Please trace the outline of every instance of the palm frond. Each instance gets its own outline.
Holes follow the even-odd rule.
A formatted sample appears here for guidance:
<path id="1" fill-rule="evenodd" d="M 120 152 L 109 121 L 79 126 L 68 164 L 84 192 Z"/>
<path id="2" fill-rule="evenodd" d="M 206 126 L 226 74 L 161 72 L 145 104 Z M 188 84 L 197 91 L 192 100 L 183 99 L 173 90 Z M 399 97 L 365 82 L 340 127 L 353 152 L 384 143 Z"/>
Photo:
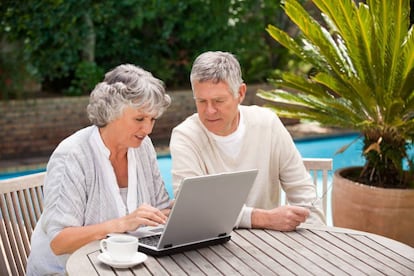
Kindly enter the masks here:
<path id="1" fill-rule="evenodd" d="M 405 56 L 406 65 L 404 67 L 403 77 L 407 77 L 410 72 L 414 67 L 414 25 L 412 25 L 409 30 L 406 39 L 403 43 L 403 52 Z"/>
<path id="2" fill-rule="evenodd" d="M 372 56 L 370 50 L 371 40 L 370 42 L 371 24 L 371 17 L 367 9 L 363 6 L 357 11 L 354 1 L 350 0 L 339 1 L 321 0 L 315 0 L 314 3 L 321 11 L 323 17 L 331 29 L 331 33 L 337 38 L 338 43 L 340 42 L 344 44 L 345 52 L 344 54 L 354 70 L 357 77 L 365 81 L 366 80 L 369 84 L 373 84 L 372 73 Z"/>
<path id="3" fill-rule="evenodd" d="M 367 113 L 370 113 L 367 107 L 371 107 L 376 104 L 375 100 L 370 96 L 371 92 L 370 88 L 365 86 L 364 84 L 357 79 L 349 79 L 347 83 L 345 83 L 340 79 L 338 79 L 322 72 L 317 74 L 311 79 L 331 91 L 334 91 L 337 97 L 348 98 L 355 106 L 367 111 Z"/>
<path id="4" fill-rule="evenodd" d="M 322 26 L 314 19 L 308 13 L 297 1 L 286 1 L 284 7 L 286 13 L 299 28 L 304 36 L 303 40 L 305 44 L 304 46 L 311 51 L 316 53 L 322 57 L 325 61 L 325 67 L 319 68 L 321 70 L 328 70 L 333 74 L 341 75 L 345 72 L 350 74 L 349 65 L 347 63 L 347 59 L 342 56 L 341 51 L 328 30 Z M 348 68 L 348 70 L 344 70 L 344 68 Z"/>
<path id="5" fill-rule="evenodd" d="M 409 98 L 413 94 L 414 90 L 414 25 L 412 25 L 409 30 L 406 39 L 403 43 L 402 47 L 402 51 L 404 56 L 403 60 L 405 64 L 402 64 L 402 68 L 404 69 L 402 73 L 401 85 L 399 95 L 404 98 Z"/>
<path id="6" fill-rule="evenodd" d="M 337 124 L 344 125 L 348 128 L 352 129 L 361 121 L 367 122 L 372 120 L 359 111 L 351 108 L 353 106 L 347 99 L 338 99 L 326 97 L 322 99 L 316 95 L 312 96 L 308 94 L 298 93 L 293 93 L 278 89 L 270 91 L 259 91 L 258 96 L 266 100 L 276 103 L 272 105 L 279 116 L 288 116 L 291 118 L 312 120 L 313 121 L 317 121 L 324 125 L 330 126 L 334 126 Z M 337 115 L 341 113 L 341 117 Z"/>
<path id="7" fill-rule="evenodd" d="M 278 89 L 257 92 L 279 116 L 316 121 L 323 125 L 348 128 L 360 131 L 364 138 L 364 147 L 368 147 L 380 139 L 384 142 L 378 145 L 379 152 L 368 151 L 364 152 L 367 162 L 362 179 L 372 179 L 371 174 L 380 182 L 403 175 L 402 159 L 406 159 L 409 165 L 414 166 L 414 160 L 407 152 L 408 145 L 414 146 L 414 29 L 409 27 L 409 18 L 410 4 L 409 0 L 368 0 L 357 3 L 353 0 L 313 0 L 314 5 L 320 10 L 324 22 L 318 22 L 300 5 L 298 0 L 285 0 L 283 7 L 286 13 L 301 31 L 299 36 L 293 38 L 276 27 L 269 25 L 267 30 L 274 39 L 313 66 L 312 75 L 283 73 L 279 78 L 270 81 Z M 409 171 L 414 172 L 413 166 Z"/>
<path id="8" fill-rule="evenodd" d="M 374 42 L 376 38 L 373 29 L 373 21 L 368 7 L 364 5 L 360 5 L 356 13 L 357 14 L 356 19 L 357 23 L 353 26 L 349 26 L 358 34 L 356 41 L 352 41 L 355 45 L 352 44 L 351 39 L 347 40 L 351 58 L 357 68 L 359 79 L 367 84 L 368 87 L 375 88 L 377 80 L 376 71 L 378 70 L 382 70 L 383 64 L 377 62 L 378 48 Z"/>
<path id="9" fill-rule="evenodd" d="M 375 23 L 381 26 L 380 28 L 376 28 L 377 32 L 381 34 L 383 40 L 378 40 L 375 42 L 379 43 L 382 41 L 381 48 L 384 59 L 384 74 L 385 79 L 384 88 L 393 93 L 388 93 L 392 96 L 398 96 L 399 88 L 404 69 L 403 65 L 404 61 L 403 51 L 401 49 L 409 27 L 409 16 L 410 4 L 409 0 L 393 1 L 369 0 L 367 4 L 379 10 L 377 18 L 375 18 Z"/>
<path id="10" fill-rule="evenodd" d="M 309 95 L 313 95 L 321 98 L 328 97 L 332 97 L 332 94 L 326 89 L 325 89 L 316 83 L 304 78 L 304 77 L 293 74 L 289 72 L 282 73 L 282 78 L 277 80 L 271 79 L 268 81 L 277 87 L 285 87 L 297 92 L 297 93 L 301 93 Z"/>
<path id="11" fill-rule="evenodd" d="M 326 63 L 323 59 L 319 54 L 311 54 L 315 52 L 311 49 L 304 47 L 304 41 L 301 37 L 293 39 L 287 33 L 280 29 L 272 25 L 268 25 L 266 30 L 274 40 L 278 41 L 282 45 L 286 48 L 290 50 L 293 54 L 297 56 L 306 62 L 314 65 L 319 68 L 324 68 Z"/>
<path id="12" fill-rule="evenodd" d="M 291 38 L 287 33 L 280 29 L 272 25 L 268 25 L 266 29 L 267 31 L 273 39 L 277 40 L 280 44 L 291 51 L 297 56 L 301 58 L 306 58 L 303 54 L 303 50 L 301 46 L 297 43 L 295 39 Z"/>

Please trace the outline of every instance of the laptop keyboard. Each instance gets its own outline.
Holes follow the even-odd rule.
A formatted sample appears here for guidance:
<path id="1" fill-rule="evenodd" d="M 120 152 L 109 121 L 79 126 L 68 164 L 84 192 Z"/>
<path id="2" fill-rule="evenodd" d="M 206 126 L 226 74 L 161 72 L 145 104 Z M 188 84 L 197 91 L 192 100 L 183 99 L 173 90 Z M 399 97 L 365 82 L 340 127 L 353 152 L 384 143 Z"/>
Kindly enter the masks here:
<path id="1" fill-rule="evenodd" d="M 157 247 L 159 240 L 161 236 L 162 235 L 155 235 L 151 236 L 143 237 L 139 238 L 139 242 L 145 244 L 149 246 Z"/>

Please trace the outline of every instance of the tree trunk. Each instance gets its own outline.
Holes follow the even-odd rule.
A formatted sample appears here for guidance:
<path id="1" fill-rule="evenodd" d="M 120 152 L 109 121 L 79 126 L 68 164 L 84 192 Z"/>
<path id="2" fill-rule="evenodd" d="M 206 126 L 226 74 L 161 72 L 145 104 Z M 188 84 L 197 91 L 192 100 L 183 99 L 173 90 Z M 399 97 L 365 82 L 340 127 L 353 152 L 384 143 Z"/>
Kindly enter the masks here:
<path id="1" fill-rule="evenodd" d="M 87 34 L 82 52 L 82 59 L 83 61 L 94 62 L 95 60 L 95 53 L 96 35 L 95 33 L 93 21 L 91 20 L 90 15 L 89 13 L 85 13 L 83 17 L 85 22 L 85 24 L 87 27 Z"/>

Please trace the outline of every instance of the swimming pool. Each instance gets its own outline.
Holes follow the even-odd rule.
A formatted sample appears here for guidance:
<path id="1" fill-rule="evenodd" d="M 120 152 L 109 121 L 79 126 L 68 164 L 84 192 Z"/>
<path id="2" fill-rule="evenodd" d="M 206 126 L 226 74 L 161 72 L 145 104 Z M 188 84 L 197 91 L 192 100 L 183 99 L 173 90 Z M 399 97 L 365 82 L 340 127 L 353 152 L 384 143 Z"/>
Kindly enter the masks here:
<path id="1" fill-rule="evenodd" d="M 30 170 L 20 171 L 12 172 L 0 173 L 0 180 L 2 180 L 16 177 L 21 176 L 32 174 L 44 171 L 46 170 L 44 168 L 40 168 L 38 169 L 34 169 Z"/>
<path id="2" fill-rule="evenodd" d="M 363 164 L 364 160 L 361 155 L 362 140 L 360 138 L 354 143 L 343 153 L 339 154 L 335 154 L 340 148 L 352 142 L 359 137 L 357 134 L 349 134 L 345 135 L 324 137 L 325 138 L 301 139 L 295 140 L 295 143 L 302 157 L 323 158 L 333 158 L 333 170 L 329 175 L 329 183 L 331 183 L 333 173 L 336 169 L 353 165 L 357 166 Z M 160 155 L 158 158 L 158 164 L 168 192 L 170 197 L 173 198 L 171 167 L 171 159 L 169 155 Z M 39 169 L 37 170 L 32 170 L 20 172 L 0 174 L 0 180 L 44 171 L 44 169 Z M 328 225 L 332 225 L 330 208 L 328 208 L 327 219 Z M 328 205 L 331 205 L 331 200 L 330 191 L 327 195 Z"/>
<path id="3" fill-rule="evenodd" d="M 361 154 L 363 145 L 362 140 L 357 133 L 344 135 L 310 139 L 296 140 L 295 143 L 299 151 L 304 158 L 333 158 L 333 171 L 339 168 L 350 166 L 359 166 L 364 164 L 364 159 Z M 344 146 L 351 143 L 353 144 L 344 152 L 339 154 L 336 154 L 337 151 Z"/>
<path id="4" fill-rule="evenodd" d="M 343 153 L 335 155 L 336 151 L 343 146 L 348 144 L 355 140 L 359 136 L 356 134 L 347 134 L 349 135 L 333 136 L 320 138 L 306 139 L 299 139 L 294 141 L 299 151 L 303 157 L 326 158 L 333 158 L 333 163 L 334 169 L 352 165 L 362 165 L 364 161 L 361 155 L 362 142 L 359 140 L 353 144 Z M 171 160 L 169 155 L 160 155 L 158 159 L 159 164 L 162 175 L 166 184 L 171 183 L 172 179 L 170 174 L 171 166 Z M 44 169 L 37 169 L 33 170 L 30 170 L 18 172 L 6 173 L 0 174 L 0 180 L 44 171 Z"/>
<path id="5" fill-rule="evenodd" d="M 295 140 L 295 143 L 303 158 L 333 158 L 333 170 L 329 173 L 330 183 L 334 171 L 339 168 L 350 166 L 357 166 L 365 164 L 362 156 L 361 156 L 362 140 L 357 138 L 360 136 L 357 134 L 347 134 L 347 135 L 323 137 L 324 138 L 302 139 Z M 167 190 L 170 196 L 173 197 L 172 187 L 171 164 L 171 158 L 167 154 L 166 156 L 159 156 L 158 161 L 161 173 L 166 184 Z M 353 142 L 356 139 L 358 140 L 350 146 L 344 153 L 338 154 L 334 154 L 343 146 Z M 327 201 L 330 201 L 329 197 Z"/>

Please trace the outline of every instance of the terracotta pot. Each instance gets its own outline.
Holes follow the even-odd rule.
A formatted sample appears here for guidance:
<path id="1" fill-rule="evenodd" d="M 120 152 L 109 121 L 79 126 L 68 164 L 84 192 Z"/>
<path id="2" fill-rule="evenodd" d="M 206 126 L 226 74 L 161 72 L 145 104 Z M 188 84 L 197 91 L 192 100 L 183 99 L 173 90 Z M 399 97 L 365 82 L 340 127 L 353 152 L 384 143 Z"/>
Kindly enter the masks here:
<path id="1" fill-rule="evenodd" d="M 332 202 L 332 213 L 334 226 L 355 229 L 382 235 L 407 244 L 414 247 L 414 189 L 388 189 L 369 186 L 354 182 L 343 177 L 353 170 L 361 169 L 358 167 L 349 167 L 335 171 L 333 179 Z"/>

